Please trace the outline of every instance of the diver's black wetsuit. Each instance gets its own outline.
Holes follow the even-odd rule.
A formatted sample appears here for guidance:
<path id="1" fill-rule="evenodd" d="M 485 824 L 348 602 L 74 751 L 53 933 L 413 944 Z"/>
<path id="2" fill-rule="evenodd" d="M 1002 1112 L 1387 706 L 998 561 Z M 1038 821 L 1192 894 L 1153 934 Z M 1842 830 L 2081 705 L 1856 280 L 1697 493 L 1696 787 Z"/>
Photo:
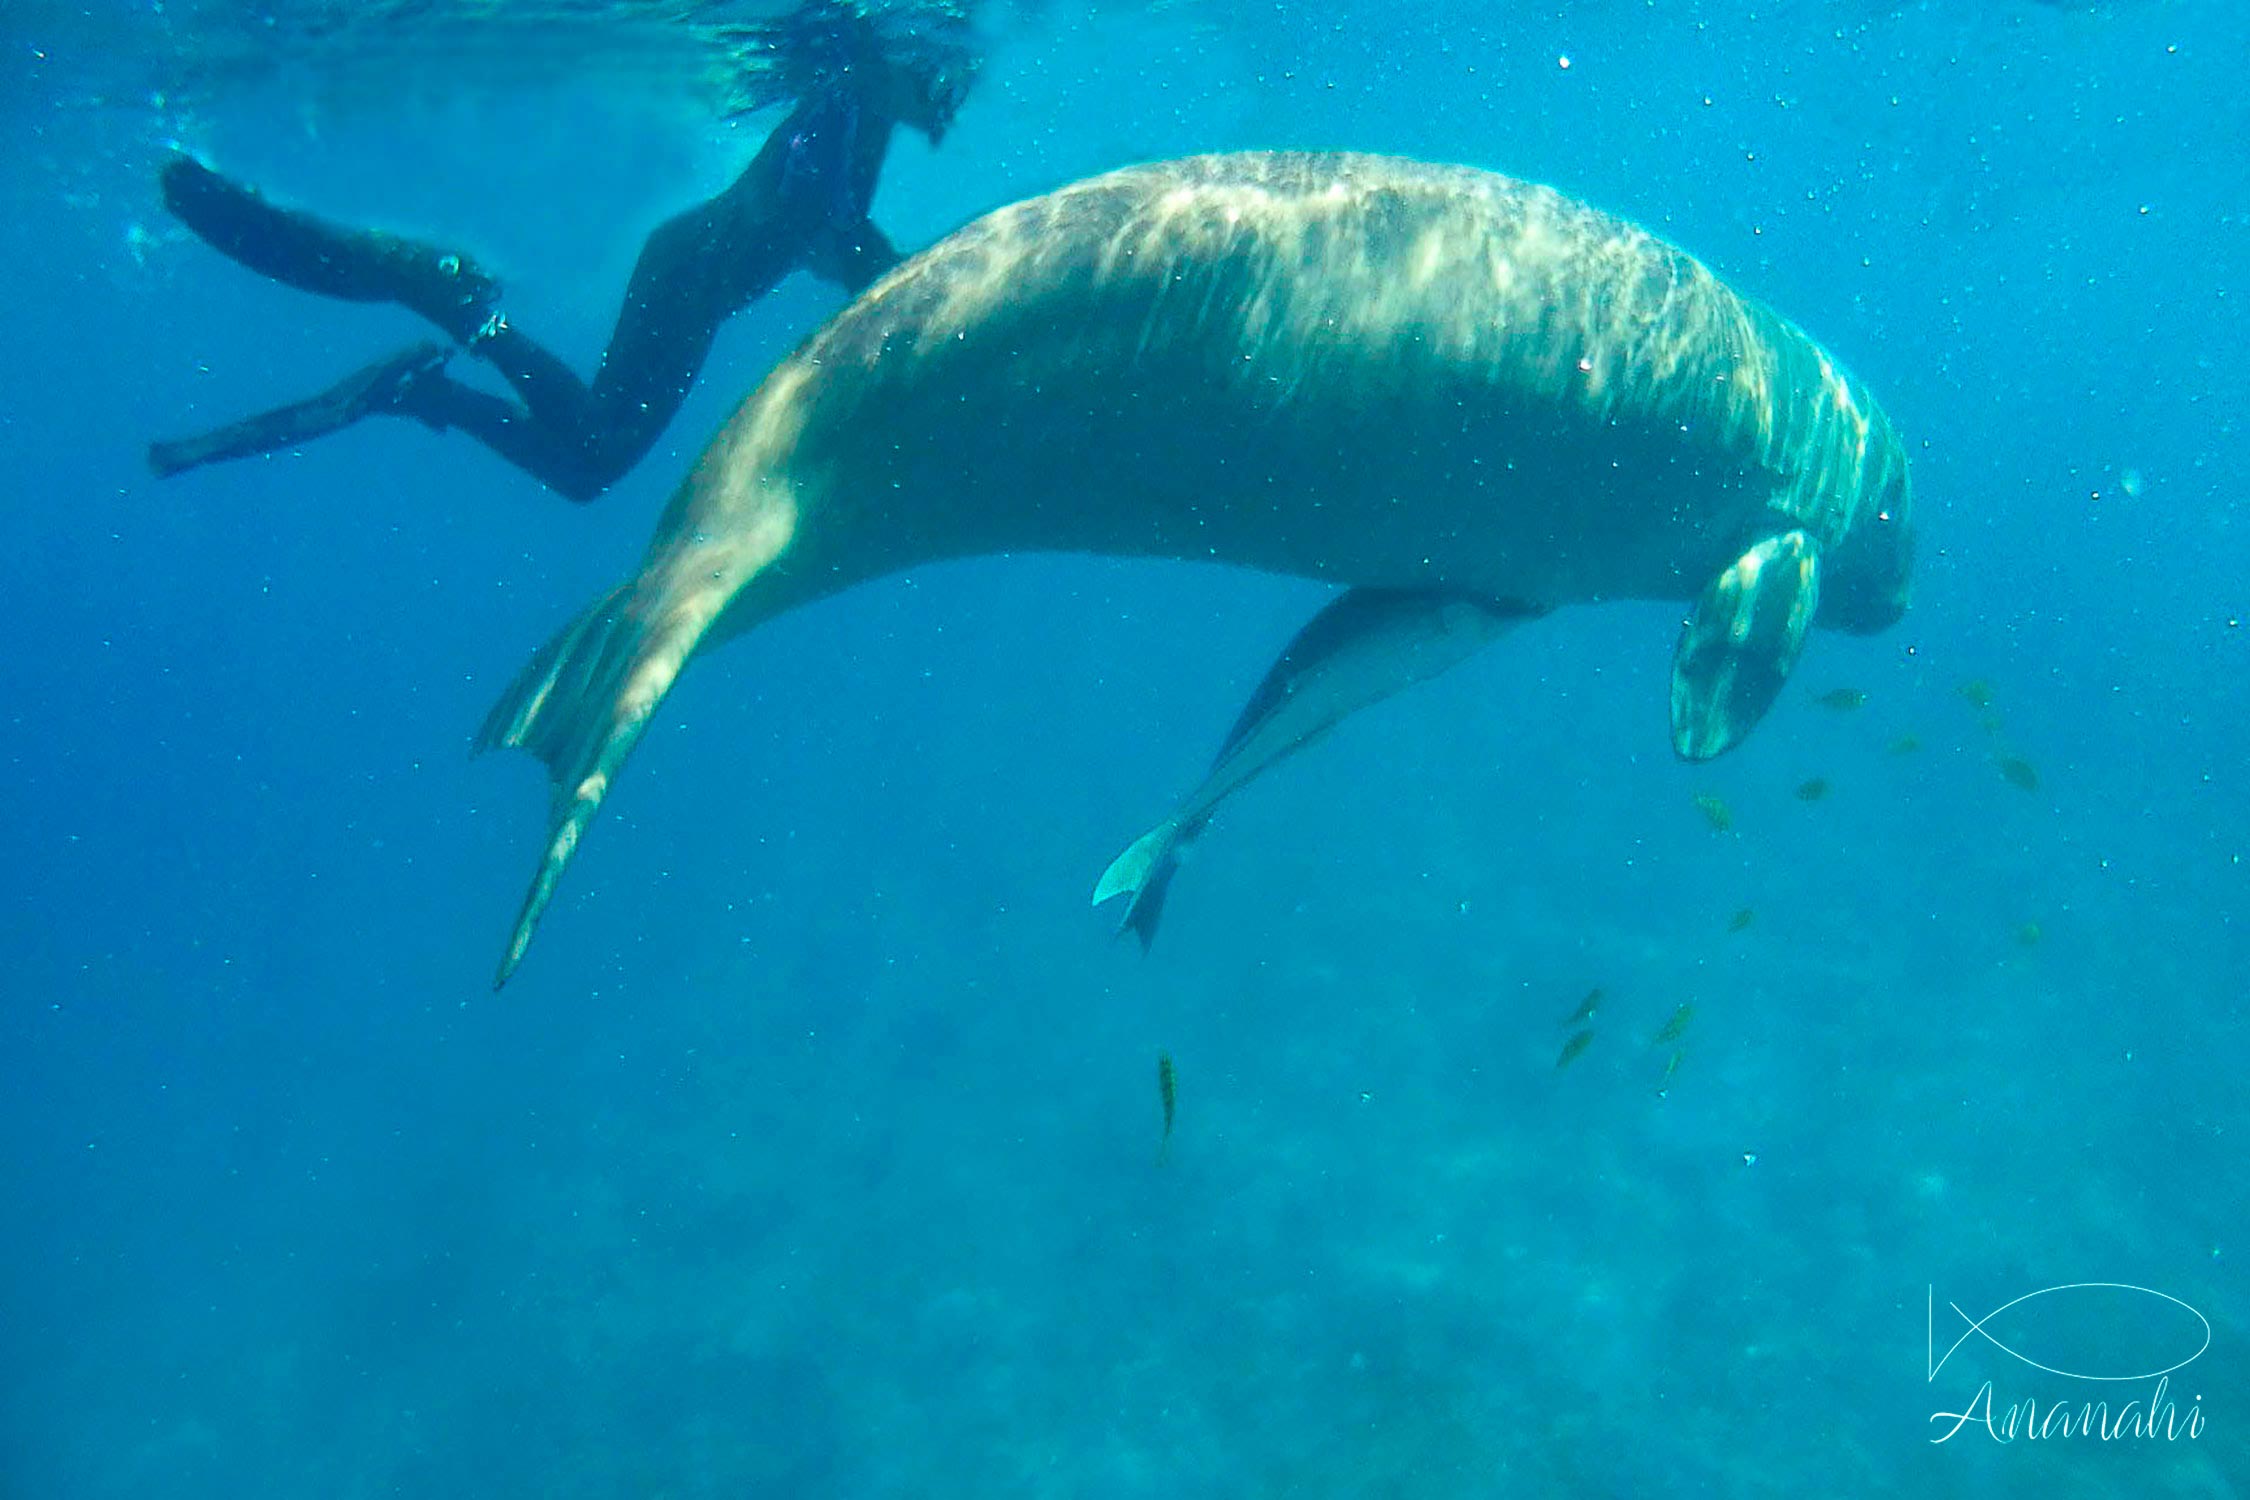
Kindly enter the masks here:
<path id="1" fill-rule="evenodd" d="M 167 205 L 202 239 L 251 269 L 291 285 L 347 300 L 398 302 L 425 317 L 498 371 L 519 400 L 475 390 L 445 374 L 446 346 L 422 343 L 358 372 L 326 393 L 187 440 L 151 445 L 149 460 L 160 475 L 291 445 L 383 411 L 412 416 L 437 429 L 459 428 L 565 497 L 588 501 L 622 476 L 648 451 L 685 399 L 723 322 L 800 267 L 856 292 L 895 263 L 899 255 L 867 216 L 895 123 L 843 86 L 800 101 L 728 190 L 660 226 L 644 245 L 599 369 L 590 385 L 499 313 L 497 283 L 462 256 L 376 231 L 350 230 L 277 207 L 183 155 L 167 165 L 162 178 Z"/>

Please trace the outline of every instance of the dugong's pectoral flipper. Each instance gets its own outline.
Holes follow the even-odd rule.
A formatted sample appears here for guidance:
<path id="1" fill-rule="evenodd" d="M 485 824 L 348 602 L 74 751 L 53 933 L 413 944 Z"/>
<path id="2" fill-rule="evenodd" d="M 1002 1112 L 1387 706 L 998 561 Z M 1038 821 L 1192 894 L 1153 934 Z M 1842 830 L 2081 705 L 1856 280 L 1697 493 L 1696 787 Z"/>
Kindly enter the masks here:
<path id="1" fill-rule="evenodd" d="M 1093 895 L 1095 905 L 1122 894 L 1131 897 L 1119 930 L 1135 932 L 1145 949 L 1151 944 L 1168 885 L 1184 846 L 1198 835 L 1223 800 L 1354 712 L 1447 671 L 1511 627 L 1544 612 L 1539 606 L 1490 600 L 1447 590 L 1368 588 L 1351 589 L 1329 603 L 1293 638 L 1249 698 L 1203 782 L 1166 821 L 1134 842 L 1103 874 Z"/>
<path id="2" fill-rule="evenodd" d="M 1800 655 L 1819 601 L 1819 551 L 1806 531 L 1795 529 L 1765 537 L 1733 562 L 1703 591 L 1684 627 L 1675 652 L 1671 684 L 1671 719 L 1674 749 L 1685 760 L 1709 760 L 1734 746 L 1770 708 Z"/>

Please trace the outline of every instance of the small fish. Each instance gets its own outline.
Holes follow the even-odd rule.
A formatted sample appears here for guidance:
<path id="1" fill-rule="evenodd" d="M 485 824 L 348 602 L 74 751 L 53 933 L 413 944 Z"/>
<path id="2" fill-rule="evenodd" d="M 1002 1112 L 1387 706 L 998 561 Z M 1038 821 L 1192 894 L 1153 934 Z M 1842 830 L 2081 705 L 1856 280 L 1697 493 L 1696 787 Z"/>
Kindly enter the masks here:
<path id="1" fill-rule="evenodd" d="M 1820 801 L 1827 796 L 1831 788 L 1830 783 L 1824 778 L 1815 777 L 1807 780 L 1794 788 L 1794 795 L 1798 800 L 1810 803 Z"/>
<path id="2" fill-rule="evenodd" d="M 1675 1048 L 1669 1057 L 1657 1091 L 1658 1097 L 1667 1097 L 1670 1083 L 1684 1057 L 1684 1049 Z"/>
<path id="3" fill-rule="evenodd" d="M 1888 753 L 1895 755 L 1913 754 L 1921 749 L 1921 742 L 1917 736 L 1911 733 L 1899 735 L 1889 744 Z"/>
<path id="4" fill-rule="evenodd" d="M 1560 1024 L 1566 1028 L 1580 1025 L 1591 1020 L 1595 1015 L 1604 995 L 1604 991 L 1598 987 L 1589 991 L 1573 1014 Z"/>
<path id="5" fill-rule="evenodd" d="M 1990 711 L 1994 701 L 1994 694 L 1990 684 L 1980 678 L 1960 684 L 1958 691 L 1961 696 L 1980 712 Z"/>
<path id="6" fill-rule="evenodd" d="M 1850 687 L 1837 687 L 1820 695 L 1813 700 L 1819 706 L 1836 712 L 1847 712 L 1858 709 L 1866 703 L 1868 695 L 1862 690 Z"/>
<path id="7" fill-rule="evenodd" d="M 1162 1133 L 1158 1156 L 1159 1164 L 1165 1160 L 1174 1124 L 1176 1104 L 1176 1072 L 1173 1060 L 1168 1053 L 1160 1053 L 1157 1066 L 1157 1077 L 1162 1114 Z"/>
<path id="8" fill-rule="evenodd" d="M 1555 1066 L 1558 1071 L 1567 1067 L 1581 1054 L 1587 1049 L 1594 1037 L 1594 1032 L 1589 1028 L 1576 1033 L 1566 1040 L 1562 1047 Z"/>
<path id="9" fill-rule="evenodd" d="M 1729 935 L 1745 931 L 1755 922 L 1756 914 L 1752 908 L 1746 907 L 1737 911 L 1730 920 L 1727 929 Z"/>
<path id="10" fill-rule="evenodd" d="M 2029 948 L 2037 945 L 2043 937 L 2043 929 L 2038 921 L 2027 921 L 2018 928 L 2015 936 L 2019 946 Z"/>
<path id="11" fill-rule="evenodd" d="M 1693 1019 L 1694 1011 L 1692 1004 L 1681 1003 L 1653 1040 L 1653 1045 L 1664 1045 L 1678 1042 Z"/>
<path id="12" fill-rule="evenodd" d="M 2001 775 L 2009 784 L 2027 792 L 2036 791 L 2041 783 L 2036 769 L 2027 761 L 2018 756 L 2007 756 L 1999 759 L 1997 765 Z"/>
<path id="13" fill-rule="evenodd" d="M 1722 833 L 1730 830 L 1733 825 L 1731 810 L 1725 801 L 1713 794 L 1699 793 L 1693 799 L 1693 803 L 1713 831 Z"/>

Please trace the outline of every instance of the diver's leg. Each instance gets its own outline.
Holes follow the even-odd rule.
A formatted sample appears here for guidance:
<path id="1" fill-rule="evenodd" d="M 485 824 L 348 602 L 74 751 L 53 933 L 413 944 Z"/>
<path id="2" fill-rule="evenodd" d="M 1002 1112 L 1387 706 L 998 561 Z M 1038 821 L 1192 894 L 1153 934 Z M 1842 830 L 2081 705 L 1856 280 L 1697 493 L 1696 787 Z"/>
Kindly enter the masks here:
<path id="1" fill-rule="evenodd" d="M 765 189 L 756 165 L 727 191 L 668 220 L 649 236 L 638 259 L 589 393 L 586 454 L 592 466 L 612 478 L 625 474 L 650 450 L 677 413 L 700 374 L 720 327 L 735 313 L 772 289 L 804 257 L 803 233 L 789 222 L 785 204 Z"/>
<path id="2" fill-rule="evenodd" d="M 259 455 L 294 446 L 351 425 L 379 412 L 407 410 L 406 395 L 429 378 L 444 378 L 438 373 L 452 351 L 445 345 L 432 342 L 414 346 L 361 369 L 314 397 L 261 413 L 196 437 L 150 444 L 147 458 L 154 472 L 166 477 L 210 463 Z"/>
<path id="3" fill-rule="evenodd" d="M 416 384 L 399 408 L 439 428 L 458 427 L 517 468 L 573 501 L 592 500 L 624 473 L 630 462 L 612 467 L 598 462 L 607 420 L 586 386 L 558 356 L 511 326 L 503 317 L 494 316 L 469 347 L 507 381 L 520 400 L 513 401 L 468 387 L 446 375 Z"/>
<path id="4" fill-rule="evenodd" d="M 503 457 L 572 500 L 589 500 L 624 476 L 652 447 L 693 387 L 720 325 L 738 308 L 771 288 L 791 265 L 763 194 L 756 192 L 753 172 L 733 188 L 662 223 L 643 245 L 595 380 L 586 384 L 559 357 L 494 312 L 467 342 L 472 352 L 508 381 L 522 408 L 444 380 L 415 391 L 415 414 L 467 431 Z"/>
<path id="5" fill-rule="evenodd" d="M 678 409 L 699 371 L 720 323 L 738 306 L 726 281 L 738 273 L 724 233 L 739 212 L 738 195 L 732 191 L 673 217 L 652 233 L 641 251 L 594 381 L 589 385 L 555 354 L 495 313 L 470 342 L 470 349 L 508 382 L 530 417 L 501 426 L 460 423 L 509 459 L 574 499 L 588 499 L 623 476 L 643 457 Z M 571 485 L 557 483 L 560 474 L 571 475 Z"/>
<path id="6" fill-rule="evenodd" d="M 248 269 L 300 289 L 345 300 L 396 302 L 419 314 L 460 343 L 469 342 L 490 318 L 499 293 L 498 283 L 465 256 L 381 231 L 345 228 L 300 211 L 277 207 L 251 188 L 234 183 L 186 155 L 175 155 L 161 171 L 161 187 L 168 209 L 202 240 Z"/>
<path id="7" fill-rule="evenodd" d="M 644 244 L 594 382 L 584 384 L 562 360 L 501 317 L 492 318 L 469 347 L 508 382 L 525 409 L 505 425 L 472 418 L 458 423 L 504 456 L 572 499 L 589 499 L 621 478 L 649 451 L 684 401 L 707 356 L 719 325 L 747 298 L 733 282 L 745 273 L 724 239 L 725 222 L 738 211 L 730 193 L 666 221 Z M 770 287 L 776 275 L 748 288 L 750 296 Z"/>
<path id="8" fill-rule="evenodd" d="M 469 387 L 441 372 L 415 383 L 404 394 L 395 409 L 440 430 L 457 429 L 471 436 L 499 457 L 569 500 L 582 503 L 596 498 L 616 477 L 598 471 L 588 463 L 574 432 L 553 427 L 535 412 L 503 397 Z"/>
<path id="9" fill-rule="evenodd" d="M 495 319 L 484 333 L 471 343 L 469 350 L 503 377 L 537 423 L 555 433 L 558 439 L 580 444 L 597 419 L 589 386 L 561 358 L 502 318 Z"/>

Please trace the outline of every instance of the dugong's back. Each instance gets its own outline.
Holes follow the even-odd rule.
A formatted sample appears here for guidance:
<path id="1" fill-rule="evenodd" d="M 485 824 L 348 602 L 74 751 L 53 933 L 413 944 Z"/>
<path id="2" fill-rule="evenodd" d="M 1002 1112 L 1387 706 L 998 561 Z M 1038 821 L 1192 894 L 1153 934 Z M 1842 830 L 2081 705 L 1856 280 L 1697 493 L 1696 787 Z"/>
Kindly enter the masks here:
<path id="1" fill-rule="evenodd" d="M 991 214 L 902 266 L 815 336 L 744 407 L 726 448 L 735 464 L 786 473 L 824 504 L 882 507 L 881 525 L 830 533 L 826 575 L 838 585 L 932 557 L 1000 550 L 1060 549 L 1205 557 L 1368 584 L 1441 582 L 1553 605 L 1587 597 L 1688 597 L 1777 506 L 1834 539 L 1850 527 L 1862 454 L 1890 441 L 1887 426 L 1802 333 L 1729 289 L 1691 258 L 1625 222 L 1546 188 L 1471 169 L 1344 154 L 1254 153 L 1188 159 L 1112 173 Z M 704 503 L 695 530 L 725 529 L 724 506 Z"/>

